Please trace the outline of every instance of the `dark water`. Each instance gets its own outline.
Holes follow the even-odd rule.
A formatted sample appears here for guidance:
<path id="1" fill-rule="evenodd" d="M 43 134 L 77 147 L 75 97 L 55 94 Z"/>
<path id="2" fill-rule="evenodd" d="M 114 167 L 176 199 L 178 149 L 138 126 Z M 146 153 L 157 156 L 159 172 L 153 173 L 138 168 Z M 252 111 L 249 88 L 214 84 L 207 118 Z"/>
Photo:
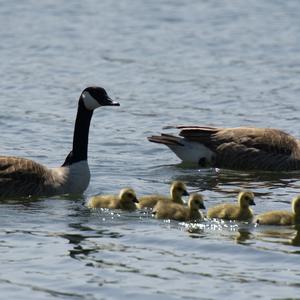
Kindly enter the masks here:
<path id="1" fill-rule="evenodd" d="M 167 193 L 171 180 L 184 180 L 190 191 L 200 190 L 204 194 L 207 207 L 225 201 L 233 201 L 240 189 L 249 188 L 256 193 L 256 213 L 272 209 L 290 209 L 290 200 L 299 193 L 300 173 L 280 174 L 204 170 L 183 166 L 168 149 L 147 142 L 147 136 L 161 131 L 163 126 L 181 124 L 206 124 L 221 126 L 255 126 L 280 128 L 299 137 L 300 51 L 300 1 L 295 1 L 129 1 L 3 1 L 0 6 L 0 53 L 1 63 L 0 102 L 1 154 L 22 156 L 34 159 L 50 166 L 60 165 L 70 150 L 77 100 L 82 89 L 91 84 L 103 85 L 110 95 L 121 103 L 121 108 L 105 108 L 94 113 L 90 135 L 89 159 L 92 176 L 90 186 L 82 197 L 60 197 L 2 201 L 0 212 L 1 228 L 0 235 L 0 299 L 122 299 L 126 296 L 132 299 L 300 299 L 299 234 L 295 228 L 257 227 L 247 224 L 208 221 L 192 225 L 181 223 L 155 220 L 149 214 L 141 212 L 129 213 L 105 211 L 90 211 L 83 205 L 89 196 L 99 193 L 113 193 L 125 186 L 133 186 L 139 195 L 154 192 Z"/>

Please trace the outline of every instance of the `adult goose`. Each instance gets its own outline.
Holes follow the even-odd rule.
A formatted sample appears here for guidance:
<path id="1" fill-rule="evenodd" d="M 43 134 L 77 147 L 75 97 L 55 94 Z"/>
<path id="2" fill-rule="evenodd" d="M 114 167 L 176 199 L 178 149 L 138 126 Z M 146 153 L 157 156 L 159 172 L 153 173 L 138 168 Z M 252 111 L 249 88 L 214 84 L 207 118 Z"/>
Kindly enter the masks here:
<path id="1" fill-rule="evenodd" d="M 240 127 L 232 128 L 224 128 L 201 126 L 177 126 L 176 128 L 181 130 L 178 136 L 164 134 L 148 137 L 149 141 L 166 145 L 184 162 L 197 164 L 201 166 L 243 170 L 285 171 L 300 170 L 300 140 L 280 130 L 268 128 Z"/>
<path id="2" fill-rule="evenodd" d="M 78 109 L 75 124 L 72 151 L 69 153 L 61 167 L 53 168 L 49 168 L 29 159 L 9 156 L 0 156 L 0 197 L 39 196 L 45 196 L 63 194 L 76 194 L 83 193 L 88 186 L 90 179 L 90 173 L 87 160 L 89 128 L 93 112 L 96 108 L 103 106 L 116 106 L 120 105 L 109 97 L 104 89 L 100 87 L 87 87 L 81 94 L 78 103 Z"/>

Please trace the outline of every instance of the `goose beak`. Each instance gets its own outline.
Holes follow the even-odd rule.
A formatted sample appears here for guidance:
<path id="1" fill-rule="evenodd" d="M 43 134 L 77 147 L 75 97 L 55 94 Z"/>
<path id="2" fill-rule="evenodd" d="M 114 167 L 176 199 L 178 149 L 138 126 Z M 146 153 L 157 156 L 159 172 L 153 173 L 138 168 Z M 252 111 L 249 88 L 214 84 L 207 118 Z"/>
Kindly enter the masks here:
<path id="1" fill-rule="evenodd" d="M 135 203 L 139 203 L 138 199 L 137 198 L 133 198 L 133 202 Z"/>
<path id="2" fill-rule="evenodd" d="M 121 105 L 117 102 L 113 100 L 109 97 L 107 96 L 105 103 L 102 105 L 109 106 L 119 106 Z"/>
<path id="3" fill-rule="evenodd" d="M 204 203 L 200 204 L 199 208 L 202 209 L 206 209 L 205 205 L 203 204 Z"/>

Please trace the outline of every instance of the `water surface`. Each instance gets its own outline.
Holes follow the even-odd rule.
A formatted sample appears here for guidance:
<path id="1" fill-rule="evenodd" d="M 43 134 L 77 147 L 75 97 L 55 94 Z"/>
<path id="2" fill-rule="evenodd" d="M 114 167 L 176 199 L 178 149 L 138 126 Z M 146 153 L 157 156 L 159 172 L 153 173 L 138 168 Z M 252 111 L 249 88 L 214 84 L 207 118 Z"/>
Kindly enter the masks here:
<path id="1" fill-rule="evenodd" d="M 90 211 L 83 205 L 89 196 L 99 193 L 113 193 L 125 186 L 133 186 L 139 195 L 154 192 L 167 193 L 171 180 L 184 180 L 190 191 L 200 191 L 205 197 L 207 207 L 226 201 L 234 201 L 239 189 L 250 189 L 256 193 L 256 213 L 274 209 L 290 209 L 290 200 L 299 193 L 300 173 L 284 173 L 280 174 L 203 169 L 185 166 L 166 148 L 147 142 L 146 137 L 160 132 L 164 126 L 180 124 L 198 124 L 222 126 L 255 126 L 280 128 L 299 137 L 300 49 L 300 5 L 298 1 L 192 1 L 94 1 L 7 1 L 0 6 L 1 66 L 0 100 L 1 154 L 27 157 L 51 166 L 60 165 L 70 150 L 77 102 L 80 93 L 86 86 L 94 84 L 104 86 L 110 95 L 121 103 L 120 108 L 102 108 L 94 113 L 90 132 L 89 159 L 92 176 L 89 188 L 81 197 L 42 197 L 38 199 L 10 199 L 1 202 L 0 260 L 1 266 L 0 283 L 1 299 L 120 299 L 126 297 L 137 299 L 225 299 L 230 297 L 241 299 L 299 299 L 300 278 L 299 263 L 299 233 L 296 228 L 259 227 L 249 224 L 209 221 L 193 224 L 156 220 L 147 212 L 124 213 L 117 211 Z"/>

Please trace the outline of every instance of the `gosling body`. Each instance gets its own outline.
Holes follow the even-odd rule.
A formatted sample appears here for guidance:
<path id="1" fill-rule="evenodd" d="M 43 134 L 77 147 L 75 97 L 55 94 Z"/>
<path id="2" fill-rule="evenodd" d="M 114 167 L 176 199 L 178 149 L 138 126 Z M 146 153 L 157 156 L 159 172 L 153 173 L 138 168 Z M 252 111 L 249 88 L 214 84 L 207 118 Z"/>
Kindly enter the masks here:
<path id="1" fill-rule="evenodd" d="M 143 208 L 153 208 L 159 201 L 163 201 L 172 202 L 182 205 L 184 204 L 183 199 L 182 201 L 182 196 L 188 196 L 189 194 L 184 183 L 180 181 L 175 181 L 171 184 L 170 191 L 170 196 L 160 195 L 159 194 L 155 195 L 146 195 L 139 198 L 139 200 L 138 207 L 142 209 Z"/>
<path id="2" fill-rule="evenodd" d="M 255 205 L 254 199 L 254 195 L 252 192 L 244 191 L 239 193 L 238 198 L 238 204 L 225 203 L 221 204 L 218 205 L 209 209 L 207 214 L 208 218 L 216 218 L 228 220 L 247 221 L 251 220 L 253 217 L 253 213 L 252 209 L 250 209 L 249 205 Z"/>
<path id="3" fill-rule="evenodd" d="M 278 210 L 271 211 L 263 213 L 257 216 L 255 222 L 261 225 L 287 225 L 285 226 L 300 224 L 300 196 L 298 196 L 293 199 L 292 204 L 292 211 Z"/>
<path id="4" fill-rule="evenodd" d="M 170 219 L 180 221 L 189 221 L 202 220 L 203 216 L 199 210 L 200 209 L 205 209 L 202 195 L 198 194 L 191 194 L 188 203 L 188 207 L 175 203 L 170 202 L 172 201 L 159 201 L 153 209 L 153 213 L 157 219 Z"/>
<path id="5" fill-rule="evenodd" d="M 134 203 L 138 203 L 138 201 L 134 190 L 130 188 L 125 188 L 120 191 L 119 195 L 99 195 L 91 197 L 88 202 L 87 205 L 88 208 L 99 208 L 120 209 L 125 210 L 132 211 L 136 209 L 136 204 Z"/>

